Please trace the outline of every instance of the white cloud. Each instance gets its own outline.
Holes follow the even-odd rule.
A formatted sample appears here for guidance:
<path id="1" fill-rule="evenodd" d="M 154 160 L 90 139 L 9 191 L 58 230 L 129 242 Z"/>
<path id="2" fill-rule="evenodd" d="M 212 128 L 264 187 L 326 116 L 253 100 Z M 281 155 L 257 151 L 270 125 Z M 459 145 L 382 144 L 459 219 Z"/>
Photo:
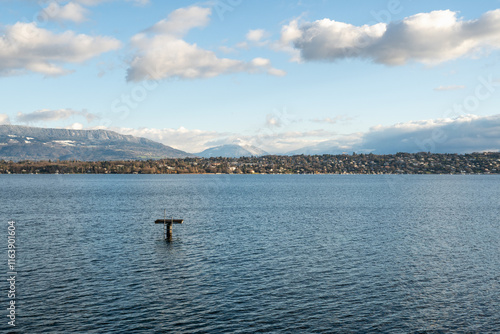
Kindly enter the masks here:
<path id="1" fill-rule="evenodd" d="M 173 77 L 184 79 L 207 78 L 213 77 L 223 74 L 243 72 L 253 73 L 272 70 L 269 60 L 262 58 L 256 58 L 249 62 L 226 58 L 218 58 L 214 52 L 200 48 L 195 44 L 190 44 L 181 38 L 191 29 L 198 27 L 203 27 L 208 24 L 212 9 L 192 6 L 191 7 L 178 9 L 173 12 L 165 19 L 157 23 L 147 30 L 132 37 L 131 44 L 136 52 L 127 71 L 127 81 L 140 81 L 148 79 L 163 79 Z M 270 71 L 270 75 L 283 75 L 282 72 Z"/>
<path id="2" fill-rule="evenodd" d="M 388 126 L 375 126 L 365 133 L 357 133 L 346 136 L 340 136 L 311 147 L 307 147 L 296 151 L 307 154 L 314 154 L 352 152 L 372 152 L 378 154 L 391 154 L 399 152 L 407 152 L 412 153 L 429 151 L 435 153 L 465 153 L 487 151 L 500 151 L 500 115 L 488 116 L 466 115 L 455 118 L 448 118 L 406 122 Z"/>
<path id="3" fill-rule="evenodd" d="M 439 86 L 433 89 L 436 91 L 442 91 L 459 90 L 463 89 L 466 87 L 463 85 L 452 85 L 448 86 Z"/>
<path id="4" fill-rule="evenodd" d="M 269 127 L 280 127 L 282 126 L 282 122 L 280 118 L 272 114 L 268 114 L 266 117 L 266 125 Z"/>
<path id="5" fill-rule="evenodd" d="M 282 27 L 280 40 L 268 43 L 268 46 L 273 50 L 279 52 L 286 52 L 291 56 L 290 61 L 300 63 L 302 62 L 301 53 L 299 49 L 295 48 L 293 41 L 296 39 L 300 38 L 300 30 L 298 26 L 298 19 L 293 19 L 289 24 Z"/>
<path id="6" fill-rule="evenodd" d="M 65 5 L 59 5 L 56 1 L 51 1 L 48 6 L 41 11 L 40 15 L 49 20 L 54 21 L 60 22 L 67 21 L 71 21 L 76 23 L 80 23 L 87 20 L 88 10 L 84 8 L 80 5 L 74 2 L 70 2 Z"/>
<path id="7" fill-rule="evenodd" d="M 255 30 L 250 30 L 246 35 L 246 39 L 249 41 L 255 42 L 259 42 L 263 39 L 266 34 L 265 30 L 261 29 L 257 29 Z"/>
<path id="8" fill-rule="evenodd" d="M 49 109 L 42 109 L 30 113 L 26 113 L 18 112 L 16 120 L 22 123 L 32 123 L 39 122 L 56 121 L 66 119 L 75 116 L 80 116 L 86 118 L 87 122 L 91 122 L 99 117 L 94 114 L 90 113 L 85 110 L 79 111 L 68 109 L 51 110 Z"/>
<path id="9" fill-rule="evenodd" d="M 429 64 L 434 64 L 466 56 L 476 56 L 494 49 L 500 48 L 500 9 L 487 12 L 478 19 L 467 21 L 457 17 L 457 13 L 449 10 L 441 10 L 428 13 L 420 13 L 395 22 L 370 25 L 357 26 L 328 19 L 299 23 L 297 19 L 282 27 L 281 38 L 280 42 L 284 45 L 288 44 L 300 52 L 301 59 L 307 61 L 332 61 L 348 58 L 360 58 L 369 59 L 377 63 L 389 65 L 402 65 L 408 62 L 413 61 Z"/>
<path id="10" fill-rule="evenodd" d="M 0 114 L 0 125 L 6 125 L 10 124 L 10 120 L 8 115 L 6 114 Z"/>
<path id="11" fill-rule="evenodd" d="M 106 52 L 117 49 L 121 46 L 120 42 L 112 37 L 100 36 L 95 37 L 83 34 L 76 34 L 72 31 L 68 31 L 58 34 L 53 33 L 45 29 L 40 28 L 34 23 L 23 23 L 19 22 L 11 26 L 8 26 L 0 37 L 0 75 L 9 75 L 21 73 L 24 71 L 30 71 L 44 74 L 50 76 L 68 74 L 69 70 L 65 69 L 62 65 L 66 63 L 80 63 Z"/>
<path id="12" fill-rule="evenodd" d="M 370 146 L 375 147 L 380 152 L 394 151 L 409 152 L 428 151 L 440 153 L 460 153 L 489 150 L 500 150 L 500 115 L 488 116 L 465 115 L 455 118 L 448 118 L 432 120 L 417 121 L 399 124 L 387 127 L 376 127 L 372 129 L 365 135 L 361 144 L 367 148 Z"/>
<path id="13" fill-rule="evenodd" d="M 255 66 L 256 67 L 266 67 L 271 65 L 270 60 L 263 58 L 258 57 L 260 58 L 255 58 L 251 61 L 251 65 Z"/>
<path id="14" fill-rule="evenodd" d="M 281 30 L 281 36 L 280 41 L 284 44 L 292 43 L 302 38 L 302 34 L 303 34 L 302 30 L 307 30 L 306 26 L 308 25 L 304 23 L 303 27 L 299 27 L 298 23 L 298 19 L 293 19 L 288 25 L 284 25 Z"/>
<path id="15" fill-rule="evenodd" d="M 287 74 L 286 71 L 274 68 L 271 68 L 267 70 L 267 72 L 269 75 L 281 77 L 286 75 Z"/>
<path id="16" fill-rule="evenodd" d="M 169 14 L 167 18 L 160 21 L 147 30 L 159 34 L 168 35 L 172 37 L 182 37 L 190 30 L 197 27 L 205 27 L 210 22 L 211 9 L 194 6 L 178 9 Z"/>
<path id="17" fill-rule="evenodd" d="M 84 127 L 82 123 L 80 123 L 76 122 L 69 126 L 70 129 L 76 130 L 80 130 L 84 129 Z"/>

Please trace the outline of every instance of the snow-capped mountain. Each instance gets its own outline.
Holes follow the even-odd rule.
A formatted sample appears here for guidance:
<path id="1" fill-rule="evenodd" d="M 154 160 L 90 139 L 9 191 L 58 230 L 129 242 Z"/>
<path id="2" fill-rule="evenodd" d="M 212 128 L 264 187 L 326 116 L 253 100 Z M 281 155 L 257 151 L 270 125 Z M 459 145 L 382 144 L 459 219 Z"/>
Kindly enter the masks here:
<path id="1" fill-rule="evenodd" d="M 42 128 L 12 125 L 0 125 L 0 159 L 17 161 L 22 160 L 46 160 L 50 159 L 91 161 L 175 158 L 189 157 L 193 155 L 153 141 L 148 139 L 119 134 L 113 131 L 105 130 L 82 130 Z"/>

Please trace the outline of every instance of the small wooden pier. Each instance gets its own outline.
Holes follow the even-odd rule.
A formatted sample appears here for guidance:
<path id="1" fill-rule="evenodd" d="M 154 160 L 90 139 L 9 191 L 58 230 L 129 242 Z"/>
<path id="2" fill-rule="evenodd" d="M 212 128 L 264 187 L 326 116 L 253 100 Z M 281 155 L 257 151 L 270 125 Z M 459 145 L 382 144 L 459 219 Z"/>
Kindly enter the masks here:
<path id="1" fill-rule="evenodd" d="M 183 223 L 183 219 L 173 219 L 173 217 L 169 219 L 166 218 L 166 210 L 164 210 L 164 218 L 162 219 L 157 219 L 154 224 L 163 224 L 164 228 L 164 239 L 167 241 L 171 241 L 172 237 L 172 228 L 173 224 L 181 224 Z"/>

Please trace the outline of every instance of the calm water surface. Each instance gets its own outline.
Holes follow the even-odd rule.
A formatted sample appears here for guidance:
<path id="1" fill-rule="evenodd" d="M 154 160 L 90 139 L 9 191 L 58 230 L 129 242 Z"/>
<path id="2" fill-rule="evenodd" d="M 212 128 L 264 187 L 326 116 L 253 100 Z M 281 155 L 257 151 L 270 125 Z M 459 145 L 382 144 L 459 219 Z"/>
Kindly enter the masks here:
<path id="1" fill-rule="evenodd" d="M 421 332 L 494 332 L 500 329 L 500 176 L 444 176 L 239 175 L 0 175 L 0 234 L 4 250 L 7 246 L 7 220 L 16 220 L 18 269 L 16 302 L 17 308 L 16 329 L 23 333 L 107 333 L 111 332 L 222 333 L 284 332 L 289 333 L 383 332 L 390 333 Z M 165 207 L 169 216 L 185 219 L 185 224 L 174 226 L 174 238 L 169 244 L 162 240 L 162 226 L 153 224 L 155 219 L 162 218 Z M 0 331 L 7 329 L 8 284 L 4 281 L 0 301 L 3 310 Z M 2 276 L 6 277 L 7 257 L 4 251 Z"/>

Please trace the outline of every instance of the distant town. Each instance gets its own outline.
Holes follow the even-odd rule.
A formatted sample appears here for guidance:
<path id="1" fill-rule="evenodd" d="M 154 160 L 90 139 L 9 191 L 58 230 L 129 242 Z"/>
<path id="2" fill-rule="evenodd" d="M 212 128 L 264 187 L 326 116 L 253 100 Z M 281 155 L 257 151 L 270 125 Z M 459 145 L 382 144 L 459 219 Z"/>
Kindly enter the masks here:
<path id="1" fill-rule="evenodd" d="M 274 156 L 230 158 L 184 158 L 137 161 L 97 161 L 93 162 L 83 161 L 0 161 L 0 174 L 500 174 L 500 153 L 496 152 L 489 153 L 453 154 L 419 153 L 399 153 L 392 155 L 358 154 L 326 155 L 316 155 Z"/>

